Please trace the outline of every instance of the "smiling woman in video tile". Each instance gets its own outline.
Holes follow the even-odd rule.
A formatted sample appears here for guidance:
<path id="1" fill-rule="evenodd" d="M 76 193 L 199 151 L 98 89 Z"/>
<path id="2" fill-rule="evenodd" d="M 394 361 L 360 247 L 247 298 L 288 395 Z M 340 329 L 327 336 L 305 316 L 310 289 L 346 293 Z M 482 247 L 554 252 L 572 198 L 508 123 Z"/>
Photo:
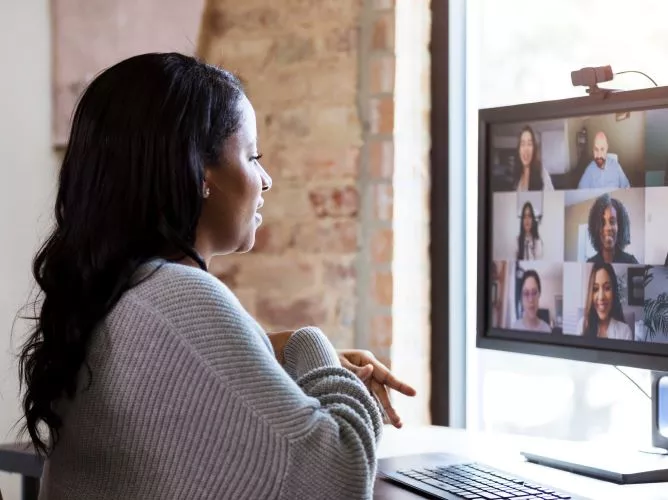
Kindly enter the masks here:
<path id="1" fill-rule="evenodd" d="M 634 255 L 624 252 L 624 248 L 630 244 L 630 221 L 628 213 L 624 205 L 618 200 L 606 193 L 596 199 L 590 210 L 588 230 L 591 243 L 597 253 L 586 261 L 596 263 L 639 263 Z"/>
<path id="2" fill-rule="evenodd" d="M 585 314 L 580 320 L 577 327 L 577 334 L 593 337 L 623 340 L 634 340 L 630 327 L 625 322 L 619 293 L 618 280 L 613 267 L 608 263 L 595 263 L 591 271 L 586 292 Z"/>
<path id="3" fill-rule="evenodd" d="M 539 150 L 535 132 L 530 126 L 525 126 L 521 132 L 518 141 L 518 154 L 520 161 L 516 169 L 515 176 L 516 187 L 517 191 L 553 191 L 554 187 L 549 174 L 543 166 L 540 160 Z"/>

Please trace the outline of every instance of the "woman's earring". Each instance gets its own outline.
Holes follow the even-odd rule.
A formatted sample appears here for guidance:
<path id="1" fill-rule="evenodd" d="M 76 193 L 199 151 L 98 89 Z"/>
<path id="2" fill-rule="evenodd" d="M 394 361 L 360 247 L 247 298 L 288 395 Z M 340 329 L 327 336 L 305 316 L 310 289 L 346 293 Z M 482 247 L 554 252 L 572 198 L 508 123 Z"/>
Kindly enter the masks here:
<path id="1" fill-rule="evenodd" d="M 203 192 L 203 198 L 207 199 L 210 195 L 210 188 L 207 186 L 205 186 Z"/>

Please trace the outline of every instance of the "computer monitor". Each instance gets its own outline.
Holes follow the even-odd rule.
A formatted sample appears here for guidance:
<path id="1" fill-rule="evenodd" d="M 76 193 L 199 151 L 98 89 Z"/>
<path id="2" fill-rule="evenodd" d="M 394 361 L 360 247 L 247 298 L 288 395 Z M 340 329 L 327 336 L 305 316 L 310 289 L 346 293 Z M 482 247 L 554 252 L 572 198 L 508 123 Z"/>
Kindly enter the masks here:
<path id="1" fill-rule="evenodd" d="M 477 347 L 641 368 L 655 370 L 653 378 L 655 447 L 668 443 L 665 409 L 668 365 L 668 86 L 653 89 L 614 93 L 603 92 L 579 98 L 479 110 L 479 199 Z M 561 459 L 550 464 L 591 474 L 591 467 Z M 649 475 L 628 476 L 627 480 L 642 480 Z M 668 481 L 668 463 L 664 463 L 663 479 Z"/>

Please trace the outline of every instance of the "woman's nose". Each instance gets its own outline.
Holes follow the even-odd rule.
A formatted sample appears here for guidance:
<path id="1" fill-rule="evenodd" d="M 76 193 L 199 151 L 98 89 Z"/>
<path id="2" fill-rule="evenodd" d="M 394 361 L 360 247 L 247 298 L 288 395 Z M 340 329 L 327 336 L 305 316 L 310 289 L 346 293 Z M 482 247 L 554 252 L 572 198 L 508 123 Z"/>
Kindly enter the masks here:
<path id="1" fill-rule="evenodd" d="M 267 191 L 271 189 L 273 182 L 271 177 L 261 165 L 259 167 L 261 172 L 262 186 L 262 191 Z"/>

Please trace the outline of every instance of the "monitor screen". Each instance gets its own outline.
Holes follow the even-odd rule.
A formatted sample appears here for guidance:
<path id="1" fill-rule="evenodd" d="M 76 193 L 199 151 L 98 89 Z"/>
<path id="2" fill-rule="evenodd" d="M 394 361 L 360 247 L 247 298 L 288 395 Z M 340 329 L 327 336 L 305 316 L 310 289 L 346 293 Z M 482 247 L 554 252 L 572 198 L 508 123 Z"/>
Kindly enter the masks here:
<path id="1" fill-rule="evenodd" d="M 668 166 L 668 88 L 624 93 L 607 100 L 598 96 L 480 111 L 480 257 L 478 336 L 480 346 L 665 370 L 668 363 Z"/>

